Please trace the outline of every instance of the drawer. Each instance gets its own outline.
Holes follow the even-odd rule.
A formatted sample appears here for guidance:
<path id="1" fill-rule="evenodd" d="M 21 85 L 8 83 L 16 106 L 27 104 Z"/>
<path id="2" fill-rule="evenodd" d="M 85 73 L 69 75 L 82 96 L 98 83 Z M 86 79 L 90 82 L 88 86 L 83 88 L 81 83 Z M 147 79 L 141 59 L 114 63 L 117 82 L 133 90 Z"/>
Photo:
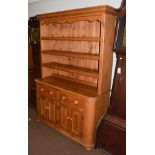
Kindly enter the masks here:
<path id="1" fill-rule="evenodd" d="M 87 102 L 79 97 L 81 96 L 75 96 L 68 93 L 67 93 L 60 91 L 59 94 L 59 100 L 61 104 L 70 105 L 68 106 L 77 107 L 84 108 L 85 106 L 85 102 Z"/>
<path id="2" fill-rule="evenodd" d="M 39 82 L 38 87 L 38 94 L 42 96 L 48 96 L 48 98 L 54 98 L 55 95 L 56 97 L 56 90 L 53 88 L 47 85 L 41 84 Z"/>
<path id="3" fill-rule="evenodd" d="M 85 109 L 86 105 L 86 100 L 84 100 L 77 96 L 73 96 L 75 97 L 71 97 L 70 100 L 70 104 L 71 108 L 76 108 L 76 107 L 81 109 Z"/>
<path id="4" fill-rule="evenodd" d="M 38 93 L 41 94 L 45 94 L 49 93 L 49 87 L 43 84 L 38 84 Z"/>

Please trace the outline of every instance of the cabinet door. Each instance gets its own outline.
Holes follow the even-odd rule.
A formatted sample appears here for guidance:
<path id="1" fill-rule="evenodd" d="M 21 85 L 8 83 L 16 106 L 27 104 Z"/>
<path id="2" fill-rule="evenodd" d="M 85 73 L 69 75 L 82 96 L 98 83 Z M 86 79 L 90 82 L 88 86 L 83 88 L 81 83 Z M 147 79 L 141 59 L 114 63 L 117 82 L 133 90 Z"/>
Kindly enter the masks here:
<path id="1" fill-rule="evenodd" d="M 70 109 L 70 113 L 71 127 L 71 133 L 76 136 L 81 137 L 82 137 L 83 133 L 83 129 L 84 115 L 84 107 L 85 103 L 77 99 L 73 100 L 72 98 Z"/>
<path id="2" fill-rule="evenodd" d="M 48 98 L 46 96 L 45 98 L 41 97 L 41 116 L 45 118 L 44 119 L 48 120 L 49 119 L 50 107 L 50 102 Z"/>
<path id="3" fill-rule="evenodd" d="M 69 129 L 68 118 L 69 112 L 69 108 L 65 106 L 61 105 L 60 108 L 60 127 L 64 129 L 64 130 L 68 130 Z"/>
<path id="4" fill-rule="evenodd" d="M 39 101 L 40 99 L 39 104 L 41 104 L 37 106 L 40 106 L 40 114 L 41 118 L 45 119 L 44 120 L 49 122 L 50 123 L 55 123 L 56 119 L 55 117 L 56 113 L 56 105 L 54 97 L 54 91 L 49 88 L 43 87 L 45 86 L 40 86 L 39 89 Z"/>
<path id="5" fill-rule="evenodd" d="M 46 110 L 48 106 L 49 100 L 48 102 L 47 93 L 48 93 L 46 89 L 42 87 L 39 86 L 38 88 L 38 92 L 37 96 L 38 94 L 38 99 L 37 106 L 39 110 L 38 112 L 40 116 L 40 118 L 46 118 L 47 112 L 47 110 Z"/>
<path id="6" fill-rule="evenodd" d="M 73 134 L 79 137 L 82 137 L 83 132 L 82 134 L 83 124 L 83 111 L 78 109 L 71 108 L 71 118 L 70 116 L 71 124 L 71 130 L 72 134 Z"/>
<path id="7" fill-rule="evenodd" d="M 69 129 L 69 102 L 68 97 L 64 94 L 60 94 L 59 99 L 60 97 L 59 108 L 59 112 L 60 118 L 59 116 L 60 121 L 59 119 L 60 123 L 60 128 L 66 131 L 70 130 Z"/>

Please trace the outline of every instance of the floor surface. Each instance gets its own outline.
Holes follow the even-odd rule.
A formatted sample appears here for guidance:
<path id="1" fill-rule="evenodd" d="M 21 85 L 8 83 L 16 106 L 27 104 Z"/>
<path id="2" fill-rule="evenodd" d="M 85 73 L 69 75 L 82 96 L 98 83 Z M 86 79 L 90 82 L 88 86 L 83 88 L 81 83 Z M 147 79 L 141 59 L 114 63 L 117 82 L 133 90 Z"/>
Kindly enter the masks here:
<path id="1" fill-rule="evenodd" d="M 110 155 L 110 154 L 103 151 L 104 150 L 97 149 L 93 149 L 89 151 L 87 150 L 82 146 L 76 142 L 63 135 L 54 129 L 50 128 L 41 122 L 37 120 L 36 115 L 35 109 L 31 108 L 29 108 L 29 115 L 28 130 L 29 130 L 28 137 L 28 149 L 29 155 Z"/>

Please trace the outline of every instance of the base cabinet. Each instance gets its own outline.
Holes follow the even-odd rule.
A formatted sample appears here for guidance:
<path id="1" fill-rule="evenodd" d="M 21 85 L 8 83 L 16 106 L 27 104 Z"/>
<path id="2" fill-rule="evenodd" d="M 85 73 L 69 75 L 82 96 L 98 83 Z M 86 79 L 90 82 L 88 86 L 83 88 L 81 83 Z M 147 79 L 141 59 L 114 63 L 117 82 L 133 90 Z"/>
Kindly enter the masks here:
<path id="1" fill-rule="evenodd" d="M 99 119 L 103 113 L 101 106 L 102 102 L 99 102 L 100 98 L 92 98 L 81 96 L 80 95 L 71 93 L 61 89 L 55 88 L 51 85 L 47 85 L 42 83 L 36 82 L 37 92 L 37 110 L 38 118 L 45 123 L 51 127 L 56 129 L 67 136 L 78 142 L 84 146 L 89 149 L 93 147 L 94 147 L 95 136 L 96 126 L 99 120 Z M 102 96 L 102 100 L 103 102 L 103 98 Z"/>
<path id="2" fill-rule="evenodd" d="M 39 119 L 43 120 L 43 121 L 49 125 L 54 125 L 60 129 L 62 131 L 73 136 L 74 137 L 82 137 L 82 130 L 84 117 L 84 113 L 85 109 L 82 101 L 75 97 L 70 96 L 69 94 L 63 93 L 61 92 L 63 91 L 57 90 L 55 89 L 50 86 L 42 85 L 44 84 L 40 84 L 38 85 L 37 86 L 38 95 L 37 100 L 37 111 Z"/>

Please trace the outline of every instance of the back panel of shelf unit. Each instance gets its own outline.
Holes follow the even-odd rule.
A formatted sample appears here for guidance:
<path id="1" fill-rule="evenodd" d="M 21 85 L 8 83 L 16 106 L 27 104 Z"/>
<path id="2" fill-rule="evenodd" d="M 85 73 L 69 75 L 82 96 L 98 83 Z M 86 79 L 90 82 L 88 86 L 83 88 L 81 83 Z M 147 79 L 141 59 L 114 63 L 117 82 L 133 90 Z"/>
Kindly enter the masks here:
<path id="1" fill-rule="evenodd" d="M 48 69 L 50 68 L 43 67 L 44 75 L 45 75 L 47 76 L 43 76 L 43 78 L 48 76 L 55 75 L 61 75 L 59 76 L 70 78 L 75 80 L 76 81 L 77 81 L 81 83 L 82 80 L 84 84 L 92 86 L 97 87 L 97 78 L 91 77 L 84 75 L 72 73 L 68 72 L 55 69 Z"/>
<path id="2" fill-rule="evenodd" d="M 64 51 L 68 51 L 75 52 L 84 53 L 95 54 L 99 54 L 99 42 L 95 42 L 81 41 L 67 41 L 51 40 L 41 40 L 42 48 L 42 50 L 58 50 L 63 52 Z"/>
<path id="3" fill-rule="evenodd" d="M 84 59 L 75 58 L 63 56 L 51 55 L 45 54 L 42 56 L 43 60 L 42 58 L 42 63 L 46 63 L 53 62 L 63 64 L 76 66 L 84 68 L 93 69 L 98 70 L 98 60 L 94 60 Z"/>
<path id="4" fill-rule="evenodd" d="M 82 38 L 87 37 L 93 38 L 94 37 L 100 37 L 100 31 L 101 27 L 99 21 L 90 21 L 92 22 L 86 21 L 77 21 L 79 22 L 61 24 L 55 23 L 45 24 L 41 26 L 41 37 L 78 37 Z M 67 51 L 74 52 L 93 54 L 100 54 L 99 47 L 100 47 L 100 43 L 99 42 L 91 41 L 78 41 L 58 40 L 41 40 L 41 50 L 55 50 L 63 52 Z M 98 71 L 99 67 L 99 62 L 98 60 L 94 60 L 84 59 L 72 57 L 52 55 L 46 54 L 42 54 L 42 63 L 54 62 L 62 64 L 66 64 L 80 67 L 85 68 L 92 69 Z M 70 73 L 68 72 L 55 69 L 51 69 L 44 67 L 42 67 L 42 77 L 50 76 L 54 74 L 67 77 L 72 78 L 78 81 L 84 81 L 89 84 L 93 86 L 97 87 L 97 78 L 87 76 L 74 73 Z"/>
<path id="5" fill-rule="evenodd" d="M 47 24 L 42 25 L 41 30 L 41 37 L 99 37 L 100 35 L 100 22 L 98 21 L 90 21 L 92 22 L 86 21 L 76 21 L 78 22 L 70 23 L 66 23 L 62 24 L 56 23 L 52 23 L 45 25 Z"/>

